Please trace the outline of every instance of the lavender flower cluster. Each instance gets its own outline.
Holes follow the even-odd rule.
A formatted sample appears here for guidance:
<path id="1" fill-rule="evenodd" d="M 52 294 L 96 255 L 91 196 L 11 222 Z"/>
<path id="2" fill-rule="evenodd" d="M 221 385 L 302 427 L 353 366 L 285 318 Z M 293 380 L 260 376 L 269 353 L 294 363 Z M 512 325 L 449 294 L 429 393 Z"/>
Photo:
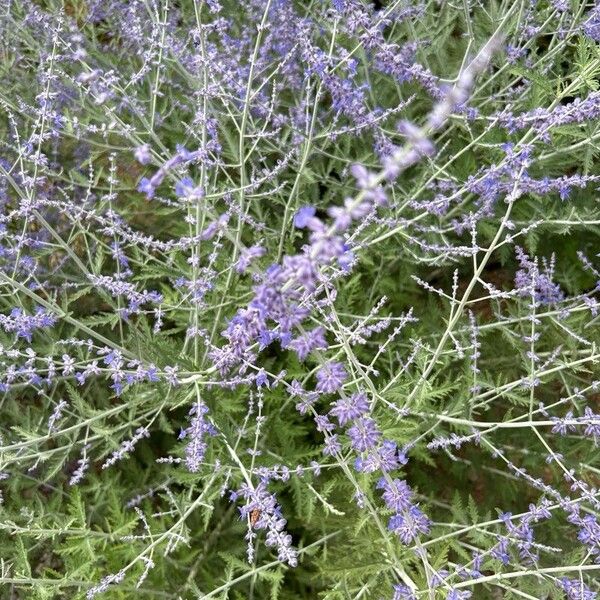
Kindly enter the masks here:
<path id="1" fill-rule="evenodd" d="M 600 597 L 600 461 L 600 229 L 598 142 L 600 135 L 600 6 L 587 0 L 527 0 L 490 5 L 474 0 L 457 5 L 426 0 L 243 0 L 72 0 L 64 3 L 0 0 L 0 404 L 0 585 L 10 597 L 318 598 L 365 598 L 403 600 L 523 598 L 590 600 Z"/>

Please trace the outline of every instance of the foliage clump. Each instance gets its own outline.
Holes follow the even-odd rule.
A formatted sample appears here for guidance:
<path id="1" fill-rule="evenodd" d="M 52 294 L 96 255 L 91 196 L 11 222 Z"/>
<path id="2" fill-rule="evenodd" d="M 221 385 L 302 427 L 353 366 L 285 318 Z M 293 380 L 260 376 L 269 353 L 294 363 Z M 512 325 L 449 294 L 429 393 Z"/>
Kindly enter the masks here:
<path id="1" fill-rule="evenodd" d="M 600 105 L 600 7 L 588 0 L 542 0 L 437 2 L 433 0 L 0 0 L 0 598 L 340 599 L 447 600 L 515 598 L 593 600 L 600 590 L 599 460 L 600 420 L 600 226 L 598 150 Z"/>

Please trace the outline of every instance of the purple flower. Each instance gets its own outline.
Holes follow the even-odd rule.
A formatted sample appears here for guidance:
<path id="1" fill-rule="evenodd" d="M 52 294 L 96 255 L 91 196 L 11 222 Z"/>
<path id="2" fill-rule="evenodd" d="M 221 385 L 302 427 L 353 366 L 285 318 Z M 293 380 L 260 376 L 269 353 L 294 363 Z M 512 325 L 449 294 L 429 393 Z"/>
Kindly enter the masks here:
<path id="1" fill-rule="evenodd" d="M 239 508 L 242 517 L 247 518 L 255 511 L 260 515 L 252 527 L 259 530 L 263 529 L 267 531 L 266 545 L 277 549 L 279 560 L 288 564 L 293 567 L 297 565 L 297 552 L 292 546 L 292 537 L 285 532 L 286 519 L 282 515 L 281 509 L 274 494 L 268 492 L 265 482 L 261 482 L 254 488 L 246 483 L 233 495 L 232 499 L 242 496 L 247 501 L 246 505 Z M 251 550 L 248 557 L 251 558 Z"/>
<path id="2" fill-rule="evenodd" d="M 600 436 L 600 414 L 595 414 L 589 406 L 584 409 L 584 416 L 581 421 L 586 425 L 584 432 L 586 436 L 593 438 L 595 444 L 599 446 Z"/>
<path id="3" fill-rule="evenodd" d="M 374 447 L 382 433 L 378 429 L 374 420 L 370 418 L 363 417 L 356 420 L 353 426 L 349 428 L 347 433 L 350 438 L 352 446 L 357 451 L 362 452 Z"/>
<path id="4" fill-rule="evenodd" d="M 215 14 L 220 12 L 222 10 L 222 6 L 218 0 L 206 0 L 206 2 L 208 6 L 210 11 Z"/>
<path id="5" fill-rule="evenodd" d="M 412 490 L 404 480 L 394 479 L 390 482 L 385 478 L 381 478 L 376 487 L 383 490 L 382 497 L 387 507 L 388 508 L 396 512 L 407 510 L 411 507 L 413 494 Z"/>
<path id="6" fill-rule="evenodd" d="M 255 379 L 255 383 L 258 388 L 265 387 L 270 387 L 269 380 L 266 371 L 262 368 L 261 367 L 256 375 Z"/>
<path id="7" fill-rule="evenodd" d="M 340 453 L 342 449 L 337 434 L 333 434 L 326 438 L 325 445 L 323 450 L 323 454 L 332 456 Z"/>
<path id="8" fill-rule="evenodd" d="M 409 508 L 406 512 L 392 516 L 388 523 L 388 529 L 397 534 L 402 542 L 407 545 L 414 541 L 420 534 L 427 534 L 430 529 L 430 521 L 426 515 L 415 505 Z"/>
<path id="9" fill-rule="evenodd" d="M 46 312 L 39 306 L 34 315 L 29 315 L 20 308 L 13 308 L 8 316 L 0 314 L 0 326 L 7 332 L 15 332 L 17 338 L 23 338 L 30 342 L 32 341 L 32 337 L 35 330 L 52 327 L 56 321 L 56 317 L 50 313 Z"/>
<path id="10" fill-rule="evenodd" d="M 332 393 L 339 390 L 347 377 L 347 373 L 342 363 L 331 361 L 324 364 L 316 374 L 317 382 L 315 389 L 320 392 L 327 393 Z"/>
<path id="11" fill-rule="evenodd" d="M 532 296 L 535 301 L 543 305 L 553 304 L 562 301 L 565 297 L 558 284 L 554 283 L 552 280 L 554 268 L 554 258 L 549 262 L 544 260 L 544 267 L 543 271 L 539 269 L 537 260 L 531 261 L 522 249 L 517 247 L 516 252 L 521 268 L 517 272 L 515 276 L 515 284 L 519 294 L 524 297 Z"/>
<path id="12" fill-rule="evenodd" d="M 421 129 L 409 121 L 403 120 L 397 124 L 398 131 L 405 136 L 411 143 L 414 149 L 421 156 L 432 156 L 435 152 L 435 148 L 432 142 L 426 138 Z"/>
<path id="13" fill-rule="evenodd" d="M 62 417 L 63 410 L 68 406 L 67 402 L 65 400 L 61 399 L 55 406 L 53 411 L 51 415 L 48 420 L 47 428 L 49 433 L 56 431 L 56 424 Z"/>
<path id="14" fill-rule="evenodd" d="M 178 197 L 184 197 L 189 196 L 191 192 L 194 188 L 193 180 L 189 177 L 185 177 L 176 183 L 175 192 Z"/>
<path id="15" fill-rule="evenodd" d="M 84 450 L 84 455 L 77 462 L 77 467 L 70 477 L 69 482 L 70 486 L 76 485 L 82 481 L 86 473 L 89 468 L 89 458 L 85 453 L 85 448 Z"/>
<path id="16" fill-rule="evenodd" d="M 466 590 L 460 591 L 455 589 L 451 589 L 446 596 L 446 600 L 466 600 L 472 597 L 472 593 Z"/>
<path id="17" fill-rule="evenodd" d="M 235 268 L 238 273 L 243 273 L 247 271 L 250 265 L 253 260 L 262 256 L 265 254 L 266 250 L 263 246 L 255 245 L 242 251 Z"/>
<path id="18" fill-rule="evenodd" d="M 402 584 L 395 584 L 394 587 L 394 594 L 392 600 L 417 600 L 417 596 L 409 587 Z"/>
<path id="19" fill-rule="evenodd" d="M 311 206 L 304 206 L 297 210 L 293 220 L 295 227 L 301 229 L 308 227 L 314 217 L 316 213 L 315 207 Z"/>
<path id="20" fill-rule="evenodd" d="M 186 438 L 189 440 L 185 450 L 185 462 L 189 471 L 194 473 L 200 470 L 208 446 L 205 439 L 206 434 L 213 436 L 217 435 L 217 431 L 214 427 L 204 416 L 208 413 L 208 409 L 204 403 L 198 401 L 192 408 L 189 413 L 192 416 L 189 428 L 183 431 L 180 437 Z"/>
<path id="21" fill-rule="evenodd" d="M 561 578 L 558 584 L 563 591 L 565 592 L 567 600 L 595 600 L 597 597 L 597 593 L 593 591 L 580 579 L 575 579 Z"/>
<path id="22" fill-rule="evenodd" d="M 144 193 L 149 200 L 154 196 L 155 189 L 151 181 L 148 178 L 144 177 L 140 180 L 137 190 L 141 193 Z"/>
<path id="23" fill-rule="evenodd" d="M 576 426 L 571 422 L 575 419 L 572 411 L 568 411 L 564 418 L 552 417 L 551 416 L 551 420 L 556 423 L 552 428 L 552 433 L 557 433 L 562 436 L 568 435 L 567 433 L 576 431 Z"/>
<path id="24" fill-rule="evenodd" d="M 502 536 L 499 539 L 498 544 L 494 545 L 490 551 L 490 555 L 504 564 L 508 564 L 510 558 L 508 554 L 508 550 L 509 542 L 508 538 Z"/>
<path id="25" fill-rule="evenodd" d="M 600 7 L 596 6 L 591 12 L 589 17 L 586 21 L 583 26 L 583 30 L 584 34 L 592 40 L 596 42 L 600 42 Z"/>
<path id="26" fill-rule="evenodd" d="M 327 344 L 325 338 L 325 331 L 323 327 L 318 327 L 301 335 L 290 342 L 288 347 L 295 351 L 300 361 L 304 361 L 309 354 L 314 350 L 319 349 L 323 350 L 327 348 Z"/>
<path id="27" fill-rule="evenodd" d="M 115 585 L 120 583 L 124 580 L 126 571 L 122 570 L 117 573 L 106 576 L 100 581 L 100 583 L 88 589 L 86 593 L 86 599 L 91 600 L 97 596 L 105 593 L 109 589 L 111 585 Z"/>
<path id="28" fill-rule="evenodd" d="M 368 413 L 370 408 L 367 396 L 364 392 L 357 392 L 349 396 L 345 396 L 339 399 L 333 404 L 333 408 L 328 412 L 336 418 L 341 426 Z"/>
<path id="29" fill-rule="evenodd" d="M 578 534 L 578 538 L 584 545 L 588 547 L 590 555 L 600 556 L 600 525 L 597 519 L 594 515 L 587 515 L 579 519 L 573 520 L 580 528 Z"/>
<path id="30" fill-rule="evenodd" d="M 114 451 L 108 459 L 102 464 L 102 469 L 105 469 L 111 466 L 132 452 L 139 441 L 144 438 L 148 438 L 150 435 L 148 431 L 145 427 L 139 427 L 132 438 L 124 441 L 118 449 Z"/>
<path id="31" fill-rule="evenodd" d="M 357 457 L 355 463 L 355 467 L 357 471 L 370 473 L 380 471 L 387 473 L 397 468 L 401 464 L 397 446 L 392 440 L 385 440 L 377 449 L 369 451 L 365 457 Z"/>
<path id="32" fill-rule="evenodd" d="M 145 165 L 151 162 L 151 157 L 150 148 L 148 144 L 144 144 L 138 147 L 134 151 L 134 155 L 136 159 L 140 164 Z"/>
<path id="33" fill-rule="evenodd" d="M 330 422 L 327 416 L 321 415 L 315 415 L 315 422 L 317 431 L 322 432 L 330 432 L 334 429 L 334 425 Z"/>

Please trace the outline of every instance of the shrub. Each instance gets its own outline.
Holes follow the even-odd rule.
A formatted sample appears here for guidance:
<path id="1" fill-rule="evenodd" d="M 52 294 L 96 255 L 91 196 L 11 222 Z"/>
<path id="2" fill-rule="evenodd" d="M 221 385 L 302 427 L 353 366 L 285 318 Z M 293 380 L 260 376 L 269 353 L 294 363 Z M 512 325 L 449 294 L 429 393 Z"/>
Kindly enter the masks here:
<path id="1" fill-rule="evenodd" d="M 325 0 L 1 0 L 0 170 L 0 589 L 2 598 L 87 598 L 412 599 L 597 598 L 600 551 L 598 443 L 600 439 L 598 150 L 600 105 L 600 9 L 591 2 L 556 0 L 489 2 Z"/>

